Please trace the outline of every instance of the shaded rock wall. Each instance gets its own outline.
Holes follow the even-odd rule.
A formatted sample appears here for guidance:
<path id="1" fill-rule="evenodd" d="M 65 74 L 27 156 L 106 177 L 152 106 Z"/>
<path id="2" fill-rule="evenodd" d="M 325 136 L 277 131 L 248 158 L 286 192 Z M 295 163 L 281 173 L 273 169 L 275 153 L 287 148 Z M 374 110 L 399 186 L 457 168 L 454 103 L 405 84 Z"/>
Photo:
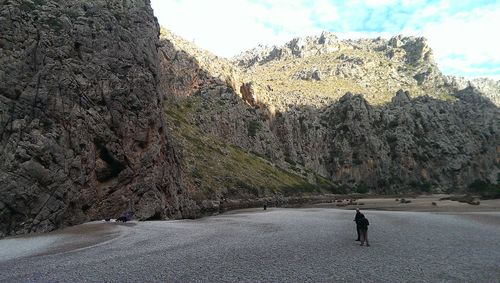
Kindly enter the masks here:
<path id="1" fill-rule="evenodd" d="M 148 0 L 112 1 L 99 0 L 87 1 L 74 0 L 66 1 L 6 1 L 1 4 L 0 23 L 2 30 L 0 37 L 0 171 L 0 236 L 51 230 L 63 226 L 81 223 L 88 220 L 115 217 L 127 210 L 133 210 L 138 219 L 170 217 L 186 217 L 190 215 L 191 202 L 184 196 L 185 188 L 175 152 L 164 124 L 163 100 L 158 91 L 159 63 L 157 55 L 159 28 Z"/>
<path id="2" fill-rule="evenodd" d="M 210 90 L 211 93 L 222 93 L 227 87 L 238 93 L 241 84 L 239 72 L 237 68 L 227 60 L 216 56 L 206 51 L 197 48 L 194 44 L 183 39 L 170 32 L 167 28 L 162 27 L 161 29 L 159 54 L 160 52 L 160 66 L 161 70 L 160 90 L 167 94 L 173 94 L 178 97 L 184 97 L 189 96 L 194 92 L 204 90 Z"/>
<path id="3" fill-rule="evenodd" d="M 390 104 L 380 107 L 370 106 L 362 96 L 348 94 L 326 111 L 329 113 L 329 156 L 325 165 L 328 169 L 331 177 L 348 184 L 365 186 L 371 190 L 383 193 L 391 193 L 403 190 L 428 191 L 451 191 L 463 189 L 478 179 L 494 184 L 498 182 L 498 155 L 500 132 L 499 109 L 472 89 L 468 89 L 458 94 L 466 97 L 455 102 L 447 102 L 427 97 L 409 98 L 408 93 L 399 91 Z M 473 102 L 472 97 L 477 97 Z"/>

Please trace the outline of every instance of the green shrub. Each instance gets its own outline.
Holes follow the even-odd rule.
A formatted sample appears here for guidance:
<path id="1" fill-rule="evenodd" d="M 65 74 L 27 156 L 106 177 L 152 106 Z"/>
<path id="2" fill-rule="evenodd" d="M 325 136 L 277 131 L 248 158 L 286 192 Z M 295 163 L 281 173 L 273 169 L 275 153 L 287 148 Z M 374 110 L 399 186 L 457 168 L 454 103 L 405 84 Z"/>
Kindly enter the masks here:
<path id="1" fill-rule="evenodd" d="M 386 139 L 390 146 L 394 146 L 392 145 L 395 144 L 398 140 L 397 136 L 392 134 L 390 134 L 386 136 Z"/>
<path id="2" fill-rule="evenodd" d="M 316 187 L 316 186 L 306 182 L 301 183 L 291 186 L 287 187 L 282 193 L 286 196 L 299 196 L 305 194 L 313 193 L 315 192 L 319 192 L 319 188 Z"/>
<path id="3" fill-rule="evenodd" d="M 258 131 L 259 131 L 262 129 L 262 125 L 260 121 L 254 120 L 248 124 L 248 136 L 253 137 L 255 137 Z"/>
<path id="4" fill-rule="evenodd" d="M 33 3 L 29 1 L 23 1 L 22 3 L 21 1 L 20 8 L 22 10 L 28 12 L 32 11 L 36 9 L 36 5 Z"/>
<path id="5" fill-rule="evenodd" d="M 358 185 L 355 189 L 356 194 L 357 193 L 364 194 L 368 193 L 370 189 L 369 188 L 369 187 L 363 184 Z"/>
<path id="6" fill-rule="evenodd" d="M 257 188 L 251 184 L 248 183 L 242 180 L 237 180 L 235 185 L 236 185 L 237 188 L 244 191 L 249 194 L 256 196 L 259 196 L 259 192 L 258 188 Z"/>
<path id="7" fill-rule="evenodd" d="M 344 184 L 343 184 L 335 186 L 333 185 L 329 187 L 331 193 L 334 194 L 346 194 L 351 192 L 351 188 L 348 186 Z"/>
<path id="8" fill-rule="evenodd" d="M 73 19 L 77 19 L 80 15 L 77 11 L 78 10 L 69 9 L 65 11 L 65 13 L 69 18 Z"/>
<path id="9" fill-rule="evenodd" d="M 483 199 L 494 198 L 500 198 L 500 185 L 498 184 L 492 184 L 489 182 L 481 180 L 475 180 L 475 181 L 471 183 L 468 187 L 471 192 L 479 194 Z"/>
<path id="10" fill-rule="evenodd" d="M 19 8 L 23 11 L 28 12 L 30 12 L 36 10 L 38 5 L 39 6 L 45 4 L 46 0 L 35 0 L 33 1 L 23 0 L 20 4 Z"/>
<path id="11" fill-rule="evenodd" d="M 59 19 L 55 18 L 50 18 L 45 21 L 48 26 L 57 31 L 61 30 L 63 26 L 62 22 Z"/>
<path id="12" fill-rule="evenodd" d="M 284 160 L 293 166 L 296 166 L 296 162 L 289 157 L 290 156 L 285 156 Z"/>
<path id="13" fill-rule="evenodd" d="M 415 189 L 415 191 L 419 192 L 430 193 L 432 188 L 432 184 L 428 182 L 419 182 L 413 181 L 409 183 L 409 187 L 410 186 Z"/>

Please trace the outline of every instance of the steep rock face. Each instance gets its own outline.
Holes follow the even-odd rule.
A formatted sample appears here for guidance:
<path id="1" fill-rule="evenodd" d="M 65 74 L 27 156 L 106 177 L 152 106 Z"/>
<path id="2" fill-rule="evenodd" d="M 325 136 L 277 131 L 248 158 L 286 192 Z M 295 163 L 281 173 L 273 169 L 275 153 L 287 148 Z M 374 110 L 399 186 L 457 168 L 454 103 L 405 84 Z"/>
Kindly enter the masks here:
<path id="1" fill-rule="evenodd" d="M 159 28 L 148 1 L 139 0 L 117 1 L 94 0 L 90 1 L 8 1 L 3 1 L 0 13 L 1 36 L 0 41 L 0 185 L 0 236 L 49 230 L 90 220 L 118 216 L 125 211 L 132 210 L 138 219 L 189 216 L 190 201 L 183 195 L 185 188 L 175 152 L 164 125 L 163 100 L 158 91 L 159 68 L 157 51 Z"/>
<path id="2" fill-rule="evenodd" d="M 492 183 L 498 183 L 497 152 L 499 146 L 500 126 L 498 119 L 500 112 L 491 102 L 480 98 L 471 88 L 463 92 L 466 97 L 477 96 L 478 100 L 460 100 L 455 103 L 449 103 L 427 97 L 412 99 L 403 91 L 398 92 L 390 104 L 380 107 L 372 107 L 360 96 L 346 95 L 336 104 L 328 110 L 330 114 L 329 123 L 330 134 L 329 143 L 330 154 L 328 167 L 332 176 L 337 179 L 366 186 L 374 191 L 390 193 L 408 188 L 417 190 L 450 190 L 464 187 L 479 179 Z"/>
<path id="3" fill-rule="evenodd" d="M 380 38 L 342 41 L 325 32 L 320 36 L 294 40 L 280 47 L 258 48 L 241 54 L 233 62 L 243 68 L 239 72 L 240 79 L 258 87 L 251 96 L 258 98 L 259 103 L 244 103 L 250 101 L 247 87 L 240 88 L 242 95 L 219 80 L 219 84 L 186 92 L 191 94 L 177 101 L 188 106 L 194 104 L 201 106 L 188 115 L 202 131 L 221 138 L 225 141 L 266 157 L 279 166 L 305 176 L 311 171 L 327 178 L 345 188 L 353 190 L 361 188 L 379 192 L 428 191 L 444 191 L 463 190 L 477 180 L 498 185 L 500 116 L 498 108 L 487 99 L 482 91 L 475 88 L 464 89 L 452 86 L 440 72 L 432 58 L 432 51 L 424 38 L 397 36 L 388 41 Z M 187 50 L 183 55 L 201 61 L 196 53 Z M 198 63 L 194 68 L 200 73 L 206 68 Z M 176 65 L 183 61 L 178 58 L 171 64 Z M 180 46 L 171 41 L 169 47 Z"/>
<path id="4" fill-rule="evenodd" d="M 227 88 L 238 92 L 241 84 L 239 76 L 239 71 L 228 61 L 224 59 L 197 48 L 191 43 L 173 34 L 167 29 L 162 27 L 160 36 L 161 38 L 161 45 L 159 49 L 161 74 L 160 83 L 160 90 L 165 93 L 181 97 L 189 96 L 198 91 L 207 91 L 220 94 Z"/>

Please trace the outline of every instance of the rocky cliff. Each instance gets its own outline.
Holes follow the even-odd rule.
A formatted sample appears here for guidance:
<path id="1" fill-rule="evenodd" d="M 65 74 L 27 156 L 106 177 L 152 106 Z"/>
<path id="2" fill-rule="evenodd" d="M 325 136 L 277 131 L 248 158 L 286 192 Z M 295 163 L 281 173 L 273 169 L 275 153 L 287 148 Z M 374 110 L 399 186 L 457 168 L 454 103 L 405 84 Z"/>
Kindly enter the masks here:
<path id="1" fill-rule="evenodd" d="M 206 84 L 203 79 L 195 84 L 207 87 L 193 88 L 181 78 L 170 78 L 169 82 L 183 86 L 182 98 L 175 100 L 175 104 L 191 110 L 176 114 L 190 121 L 204 133 L 264 157 L 279 167 L 301 176 L 313 184 L 318 180 L 315 173 L 329 180 L 335 188 L 334 192 L 368 191 L 382 193 L 464 191 L 472 184 L 499 184 L 500 112 L 495 103 L 498 91 L 491 83 L 489 89 L 461 83 L 442 75 L 433 59 L 432 51 L 424 38 L 397 36 L 388 40 L 382 39 L 340 40 L 330 33 L 324 32 L 319 36 L 294 39 L 282 46 L 255 48 L 232 59 L 234 66 L 224 77 Z M 206 74 L 215 72 L 206 69 L 202 62 L 209 58 L 213 65 L 228 65 L 227 61 L 204 52 L 187 50 L 170 35 L 162 45 L 162 49 L 176 50 L 192 61 L 190 73 Z M 177 66 L 185 66 L 179 56 L 169 62 Z"/>
<path id="2" fill-rule="evenodd" d="M 420 192 L 441 191 L 451 192 L 463 189 L 478 180 L 496 184 L 498 180 L 498 154 L 499 122 L 500 112 L 491 102 L 485 99 L 469 98 L 481 96 L 473 89 L 467 89 L 459 93 L 465 97 L 452 103 L 424 96 L 411 99 L 408 92 L 399 91 L 389 104 L 379 107 L 372 106 L 361 96 L 346 95 L 325 111 L 329 114 L 329 154 L 326 165 L 332 178 L 367 186 L 369 190 L 385 193 L 390 193 L 407 190 Z"/>
<path id="3" fill-rule="evenodd" d="M 161 91 L 167 95 L 165 111 L 168 117 L 168 126 L 175 137 L 176 148 L 180 149 L 181 162 L 184 169 L 190 176 L 197 188 L 196 193 L 191 195 L 203 212 L 217 212 L 223 209 L 250 206 L 269 201 L 276 203 L 286 202 L 285 198 L 301 194 L 314 194 L 331 193 L 333 188 L 332 183 L 314 172 L 290 170 L 285 166 L 276 166 L 276 162 L 283 159 L 282 152 L 277 148 L 272 148 L 267 143 L 254 141 L 264 132 L 278 144 L 277 138 L 271 134 L 268 121 L 272 115 L 265 105 L 260 104 L 256 96 L 259 90 L 252 82 L 245 82 L 240 70 L 229 61 L 199 49 L 192 44 L 174 35 L 166 29 L 162 29 L 161 36 L 160 58 L 161 64 L 160 81 Z M 273 159 L 268 156 L 277 155 Z"/>
<path id="4" fill-rule="evenodd" d="M 43 231 L 105 217 L 116 217 L 128 210 L 133 211 L 137 219 L 190 217 L 191 202 L 185 195 L 186 189 L 178 159 L 165 123 L 162 97 L 158 90 L 159 78 L 158 40 L 159 28 L 148 1 L 140 0 L 115 1 L 95 0 L 90 1 L 4 0 L 0 10 L 0 175 L 0 236 Z"/>
<path id="5" fill-rule="evenodd" d="M 478 78 L 470 80 L 462 77 L 449 76 L 445 76 L 445 80 L 448 85 L 452 88 L 456 90 L 461 90 L 465 89 L 469 87 L 476 89 L 483 96 L 487 98 L 497 106 L 500 107 L 500 81 L 486 78 Z"/>

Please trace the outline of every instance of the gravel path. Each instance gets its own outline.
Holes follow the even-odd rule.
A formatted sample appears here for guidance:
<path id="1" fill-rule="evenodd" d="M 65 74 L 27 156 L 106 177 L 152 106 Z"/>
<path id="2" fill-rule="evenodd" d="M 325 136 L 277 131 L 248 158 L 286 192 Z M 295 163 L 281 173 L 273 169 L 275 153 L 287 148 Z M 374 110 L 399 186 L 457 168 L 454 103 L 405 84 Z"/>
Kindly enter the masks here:
<path id="1" fill-rule="evenodd" d="M 267 211 L 236 213 L 195 220 L 145 222 L 121 224 L 109 223 L 93 224 L 93 230 L 100 225 L 106 226 L 106 233 L 100 242 L 83 233 L 90 226 L 80 225 L 77 232 L 0 240 L 0 282 L 236 282 L 463 282 L 500 282 L 500 212 L 459 215 L 439 214 L 415 212 L 365 211 L 370 223 L 369 236 L 372 247 L 361 247 L 355 241 L 354 212 L 334 209 L 313 208 L 308 209 L 271 209 Z M 82 242 L 89 244 L 83 248 Z"/>

